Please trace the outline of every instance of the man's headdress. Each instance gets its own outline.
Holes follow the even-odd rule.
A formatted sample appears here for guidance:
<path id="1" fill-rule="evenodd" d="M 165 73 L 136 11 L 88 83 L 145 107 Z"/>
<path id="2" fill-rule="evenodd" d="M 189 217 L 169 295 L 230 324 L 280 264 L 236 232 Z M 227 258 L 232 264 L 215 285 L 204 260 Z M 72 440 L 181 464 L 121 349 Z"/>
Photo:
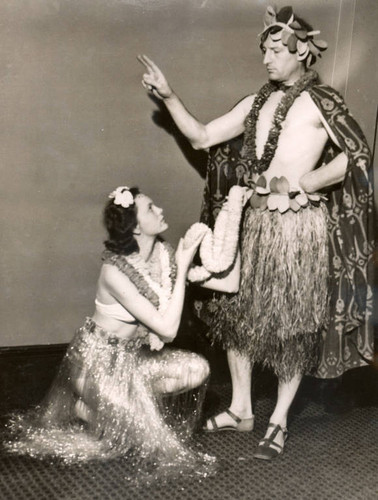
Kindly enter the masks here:
<path id="1" fill-rule="evenodd" d="M 273 41 L 281 41 L 283 45 L 287 46 L 291 53 L 297 53 L 297 57 L 299 61 L 305 61 L 307 67 L 315 63 L 317 57 L 321 57 L 321 52 L 327 49 L 327 43 L 322 40 L 314 40 L 314 36 L 320 34 L 320 31 L 309 30 L 303 21 L 295 15 L 291 6 L 283 7 L 278 13 L 273 6 L 268 6 L 264 18 L 264 30 L 260 35 L 262 44 L 269 33 Z"/>

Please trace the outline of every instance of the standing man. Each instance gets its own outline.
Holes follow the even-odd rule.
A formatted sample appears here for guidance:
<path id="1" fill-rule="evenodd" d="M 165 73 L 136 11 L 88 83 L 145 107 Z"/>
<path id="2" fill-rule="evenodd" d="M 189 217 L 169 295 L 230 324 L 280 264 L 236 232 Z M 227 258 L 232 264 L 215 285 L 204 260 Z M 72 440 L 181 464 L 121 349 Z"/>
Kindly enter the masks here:
<path id="1" fill-rule="evenodd" d="M 371 291 L 367 278 L 373 247 L 373 203 L 369 148 L 359 127 L 349 113 L 341 97 L 330 87 L 320 84 L 316 72 L 308 69 L 327 45 L 313 37 L 318 34 L 288 6 L 277 12 L 269 6 L 265 16 L 265 28 L 261 35 L 260 45 L 269 80 L 258 93 L 244 98 L 229 112 L 205 125 L 191 115 L 170 86 L 160 69 L 145 55 L 138 58 L 147 70 L 143 77 L 143 85 L 163 101 L 178 127 L 195 149 L 205 149 L 244 134 L 241 156 L 248 169 L 248 184 L 252 191 L 250 206 L 246 211 L 241 237 L 242 253 L 241 284 L 238 294 L 222 298 L 210 332 L 211 336 L 226 349 L 233 387 L 232 401 L 228 409 L 207 421 L 205 430 L 212 432 L 222 430 L 251 431 L 254 423 L 251 399 L 251 376 L 253 363 L 258 362 L 273 369 L 278 378 L 278 397 L 265 437 L 261 440 L 254 456 L 268 461 L 282 453 L 287 435 L 287 415 L 303 375 L 309 373 L 326 378 L 341 375 L 345 370 L 365 364 L 373 356 L 373 334 L 366 324 L 371 311 Z"/>

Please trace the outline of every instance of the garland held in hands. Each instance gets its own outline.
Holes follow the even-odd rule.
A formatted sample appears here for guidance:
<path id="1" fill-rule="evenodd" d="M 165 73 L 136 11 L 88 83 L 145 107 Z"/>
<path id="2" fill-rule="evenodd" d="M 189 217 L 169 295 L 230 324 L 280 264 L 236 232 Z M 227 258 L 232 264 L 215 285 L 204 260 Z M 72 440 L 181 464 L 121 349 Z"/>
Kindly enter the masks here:
<path id="1" fill-rule="evenodd" d="M 200 223 L 196 223 L 191 226 L 184 237 L 184 245 L 190 246 L 191 242 L 196 239 L 199 234 L 205 233 L 199 250 L 202 266 L 197 266 L 193 267 L 189 270 L 188 277 L 189 281 L 196 282 L 206 281 L 212 274 L 219 274 L 228 270 L 232 265 L 235 259 L 238 247 L 239 239 L 239 229 L 241 217 L 245 199 L 246 189 L 239 186 L 233 186 L 229 193 L 228 200 L 223 206 L 219 213 L 215 223 L 213 232 L 207 225 Z"/>

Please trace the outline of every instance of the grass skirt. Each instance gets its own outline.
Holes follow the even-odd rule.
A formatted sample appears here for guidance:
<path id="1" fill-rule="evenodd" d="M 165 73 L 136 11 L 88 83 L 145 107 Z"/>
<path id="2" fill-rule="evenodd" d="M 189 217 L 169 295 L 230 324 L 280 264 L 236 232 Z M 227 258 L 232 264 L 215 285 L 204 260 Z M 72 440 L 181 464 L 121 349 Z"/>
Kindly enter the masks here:
<path id="1" fill-rule="evenodd" d="M 322 203 L 319 207 L 309 206 L 297 212 L 289 211 L 282 214 L 277 211 L 262 210 L 249 208 L 246 213 L 242 236 L 242 258 L 241 281 L 239 292 L 231 297 L 224 296 L 219 300 L 213 322 L 209 334 L 213 341 L 219 341 L 224 348 L 233 349 L 249 357 L 252 362 L 258 362 L 273 369 L 280 379 L 288 380 L 298 373 L 309 373 L 318 363 L 320 332 L 328 323 L 328 262 L 327 213 L 325 207 Z"/>
<path id="2" fill-rule="evenodd" d="M 40 458 L 57 457 L 68 463 L 81 462 L 94 459 L 125 458 L 134 465 L 132 480 L 144 476 L 160 478 L 177 474 L 208 474 L 212 468 L 213 458 L 197 450 L 189 444 L 188 440 L 199 419 L 205 390 L 205 381 L 209 372 L 207 361 L 199 355 L 181 350 L 164 349 L 158 352 L 141 345 L 140 338 L 126 341 L 110 335 L 88 318 L 84 326 L 78 330 L 66 353 L 53 386 L 41 406 L 23 415 L 15 415 L 10 426 L 13 436 L 6 447 L 12 452 Z M 85 423 L 77 417 L 77 400 L 82 400 L 90 411 Z"/>

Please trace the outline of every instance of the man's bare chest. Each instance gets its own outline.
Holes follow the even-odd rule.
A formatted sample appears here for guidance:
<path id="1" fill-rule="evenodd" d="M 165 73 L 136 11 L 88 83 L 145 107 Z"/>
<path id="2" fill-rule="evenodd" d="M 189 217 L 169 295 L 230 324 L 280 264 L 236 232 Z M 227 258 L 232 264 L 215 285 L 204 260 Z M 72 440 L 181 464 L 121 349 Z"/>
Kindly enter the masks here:
<path id="1" fill-rule="evenodd" d="M 308 93 L 304 92 L 297 97 L 288 109 L 282 106 L 283 92 L 279 91 L 271 94 L 266 102 L 262 107 L 259 114 L 257 124 L 257 129 L 263 136 L 267 135 L 272 127 L 278 124 L 282 130 L 286 129 L 302 127 L 311 127 L 318 128 L 322 126 L 318 110 Z"/>

